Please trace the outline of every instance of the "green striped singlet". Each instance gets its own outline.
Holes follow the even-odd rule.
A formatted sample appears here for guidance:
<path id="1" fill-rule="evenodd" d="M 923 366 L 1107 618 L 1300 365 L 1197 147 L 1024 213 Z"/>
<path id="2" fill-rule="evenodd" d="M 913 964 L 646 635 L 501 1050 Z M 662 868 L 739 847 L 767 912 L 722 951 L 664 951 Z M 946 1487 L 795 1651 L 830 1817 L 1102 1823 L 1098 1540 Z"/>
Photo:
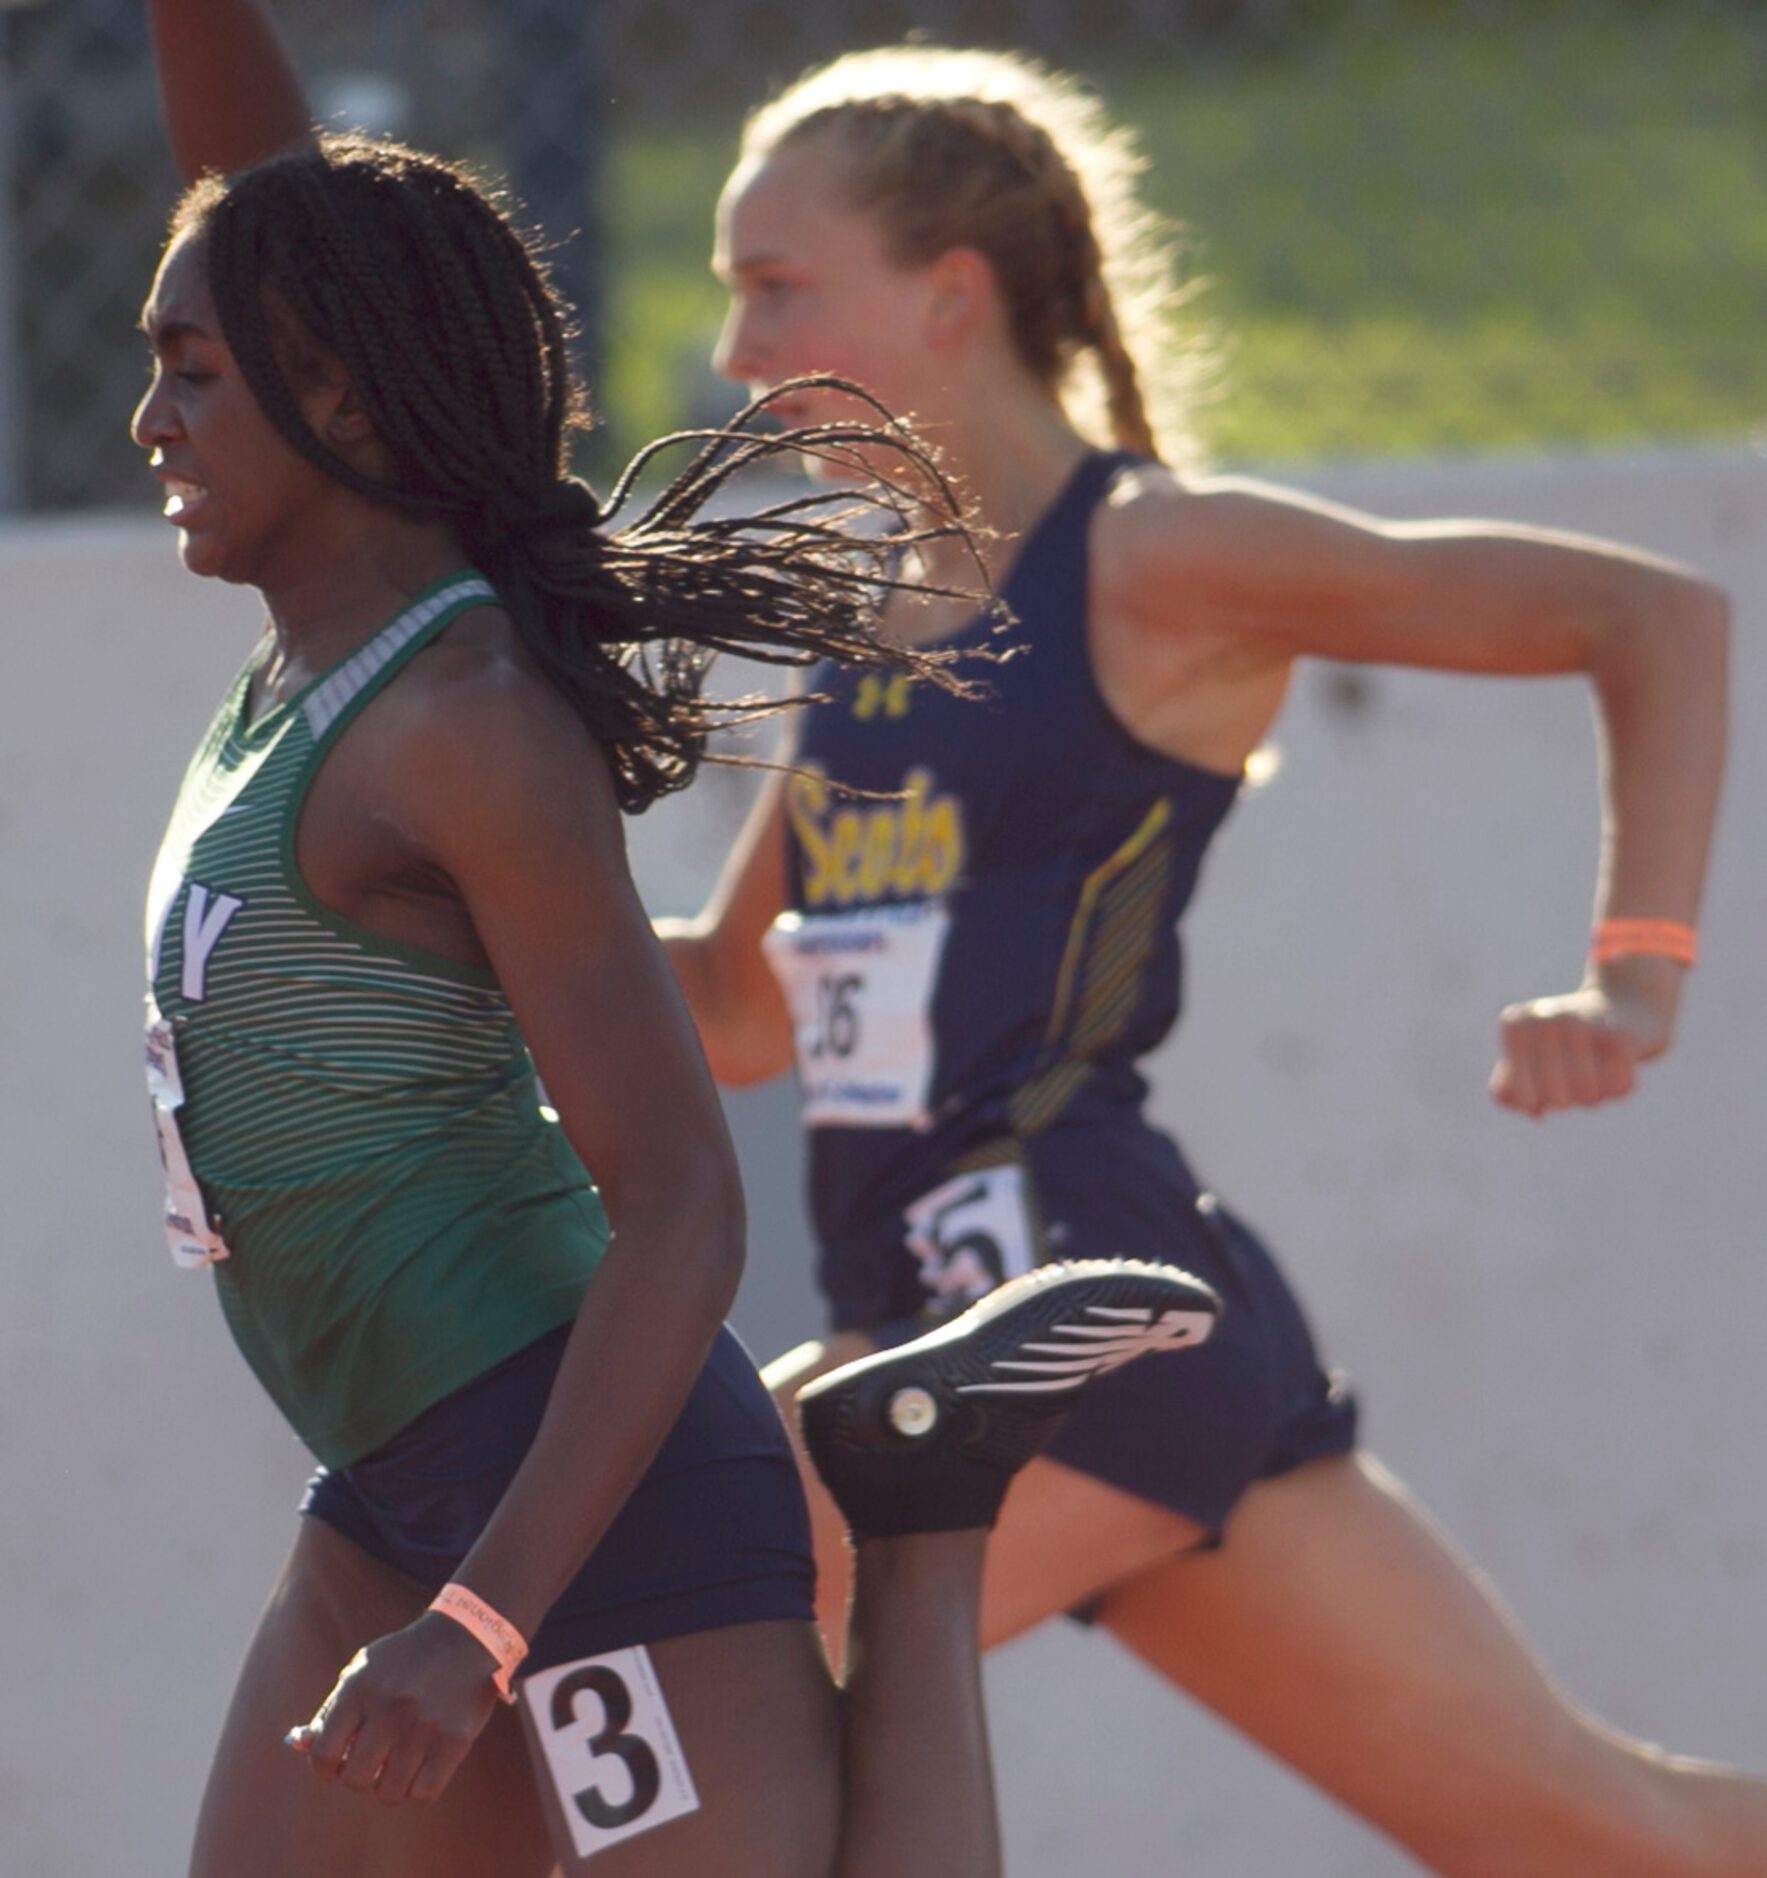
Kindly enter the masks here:
<path id="1" fill-rule="evenodd" d="M 225 1255 L 213 1266 L 225 1316 L 250 1366 L 313 1453 L 334 1468 L 369 1453 L 435 1401 L 574 1315 L 609 1235 L 605 1215 L 585 1169 L 541 1107 L 531 1061 L 494 975 L 380 937 L 321 906 L 296 871 L 295 830 L 305 794 L 324 757 L 359 710 L 462 611 L 496 598 L 482 578 L 462 572 L 430 589 L 359 649 L 291 699 L 245 721 L 256 654 L 227 695 L 182 784 L 153 875 L 147 910 L 150 1000 L 172 1029 L 185 1098 L 177 1128 Z"/>

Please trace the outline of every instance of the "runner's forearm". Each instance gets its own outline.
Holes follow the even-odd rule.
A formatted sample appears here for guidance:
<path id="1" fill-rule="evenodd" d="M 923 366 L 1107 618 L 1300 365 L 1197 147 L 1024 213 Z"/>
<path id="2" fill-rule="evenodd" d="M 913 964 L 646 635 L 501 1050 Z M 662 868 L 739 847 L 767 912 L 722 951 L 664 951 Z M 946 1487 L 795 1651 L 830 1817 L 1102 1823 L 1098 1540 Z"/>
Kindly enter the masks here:
<path id="1" fill-rule="evenodd" d="M 648 1208 L 620 1223 L 580 1310 L 535 1441 L 483 1533 L 459 1569 L 458 1577 L 528 1637 L 616 1518 L 682 1410 L 733 1299 L 743 1259 L 740 1191 L 723 1192 L 726 1183 L 684 1172 L 665 1224 Z"/>
<path id="2" fill-rule="evenodd" d="M 1697 921 L 1722 778 L 1727 724 L 1728 603 L 1719 591 L 1689 582 L 1680 605 L 1606 641 L 1591 675 L 1601 722 L 1604 786 L 1604 839 L 1596 917 L 1645 916 Z"/>

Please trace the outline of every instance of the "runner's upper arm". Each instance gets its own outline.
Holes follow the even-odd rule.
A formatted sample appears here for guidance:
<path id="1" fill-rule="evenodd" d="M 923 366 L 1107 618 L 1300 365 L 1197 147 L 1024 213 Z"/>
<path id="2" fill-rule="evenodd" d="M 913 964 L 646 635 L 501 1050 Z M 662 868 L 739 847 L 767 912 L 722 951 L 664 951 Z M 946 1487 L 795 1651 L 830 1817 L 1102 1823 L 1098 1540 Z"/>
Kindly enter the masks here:
<path id="1" fill-rule="evenodd" d="M 1650 620 L 1677 626 L 1712 609 L 1714 592 L 1685 569 L 1645 553 L 1588 537 L 1484 521 L 1386 522 L 1343 506 L 1233 477 L 1184 486 L 1162 474 L 1130 484 L 1108 521 L 1113 602 L 1149 632 L 1189 632 L 1262 644 L 1274 654 L 1518 675 L 1590 670 L 1599 662 L 1605 641 Z"/>
<path id="2" fill-rule="evenodd" d="M 638 897 L 627 863 L 623 824 L 604 757 L 568 705 L 542 681 L 506 660 L 460 661 L 457 673 L 431 681 L 392 732 L 401 740 L 385 768 L 401 781 L 399 809 L 415 846 L 445 872 L 461 896 L 573 1145 L 600 1186 L 617 1229 L 632 1215 L 728 1214 L 740 1258 L 741 1204 L 733 1152 L 691 1020 Z"/>
<path id="3" fill-rule="evenodd" d="M 787 863 L 784 794 L 787 777 L 778 771 L 769 774 L 749 813 L 704 910 L 694 924 L 697 932 L 718 956 L 720 969 L 741 972 L 754 963 L 765 963 L 760 949 L 766 933 L 787 906 Z"/>
<path id="4" fill-rule="evenodd" d="M 784 816 L 785 775 L 774 773 L 765 782 L 703 911 L 695 920 L 658 922 L 668 955 L 685 992 L 716 1080 L 731 1086 L 765 1081 L 789 1068 L 793 1057 L 791 1018 L 763 947 L 765 935 L 787 905 L 787 835 Z"/>

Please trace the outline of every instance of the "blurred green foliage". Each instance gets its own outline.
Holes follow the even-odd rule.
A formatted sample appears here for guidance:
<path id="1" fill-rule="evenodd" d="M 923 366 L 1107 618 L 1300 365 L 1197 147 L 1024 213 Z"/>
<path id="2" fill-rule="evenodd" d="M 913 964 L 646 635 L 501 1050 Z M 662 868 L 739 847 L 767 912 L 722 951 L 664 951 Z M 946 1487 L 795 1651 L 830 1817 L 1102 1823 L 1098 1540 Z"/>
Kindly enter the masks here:
<path id="1" fill-rule="evenodd" d="M 1212 330 L 1223 365 L 1199 429 L 1224 462 L 1741 436 L 1767 411 L 1767 226 L 1762 187 L 1762 7 L 1641 5 L 1613 10 L 1418 5 L 1358 13 L 1258 58 L 1199 55 L 1091 73 L 1119 115 L 1138 126 L 1152 162 L 1149 196 L 1190 230 L 1199 316 Z M 735 116 L 624 127 L 612 148 L 608 203 L 613 300 L 602 456 L 721 406 L 706 364 L 722 304 L 707 271 L 711 209 L 736 140 Z"/>

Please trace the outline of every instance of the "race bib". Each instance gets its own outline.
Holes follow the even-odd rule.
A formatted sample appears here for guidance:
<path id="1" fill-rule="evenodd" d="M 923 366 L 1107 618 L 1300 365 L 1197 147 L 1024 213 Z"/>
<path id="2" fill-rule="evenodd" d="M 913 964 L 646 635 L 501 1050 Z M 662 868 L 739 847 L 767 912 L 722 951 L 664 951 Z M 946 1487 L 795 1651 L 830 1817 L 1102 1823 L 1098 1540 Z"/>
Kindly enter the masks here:
<path id="1" fill-rule="evenodd" d="M 229 1257 L 229 1249 L 209 1218 L 206 1205 L 183 1144 L 175 1114 L 185 1100 L 172 1026 L 150 1002 L 146 1044 L 147 1082 L 158 1135 L 166 1188 L 165 1229 L 172 1258 L 180 1268 L 195 1270 Z"/>
<path id="2" fill-rule="evenodd" d="M 519 1686 L 577 1855 L 585 1860 L 614 1844 L 698 1810 L 699 1800 L 680 1742 L 647 1650 L 636 1647 L 538 1672 L 524 1679 Z"/>
<path id="3" fill-rule="evenodd" d="M 931 1007 L 951 915 L 942 901 L 930 900 L 826 914 L 781 916 L 767 935 L 766 948 L 792 1013 L 804 1118 L 808 1125 L 926 1127 L 934 1067 Z"/>
<path id="4" fill-rule="evenodd" d="M 981 1299 L 1006 1279 L 1029 1271 L 1035 1262 L 1035 1246 L 1025 1201 L 1023 1170 L 1015 1164 L 964 1174 L 942 1184 L 905 1209 L 906 1243 L 920 1265 L 919 1278 L 931 1298 L 965 1304 Z"/>

